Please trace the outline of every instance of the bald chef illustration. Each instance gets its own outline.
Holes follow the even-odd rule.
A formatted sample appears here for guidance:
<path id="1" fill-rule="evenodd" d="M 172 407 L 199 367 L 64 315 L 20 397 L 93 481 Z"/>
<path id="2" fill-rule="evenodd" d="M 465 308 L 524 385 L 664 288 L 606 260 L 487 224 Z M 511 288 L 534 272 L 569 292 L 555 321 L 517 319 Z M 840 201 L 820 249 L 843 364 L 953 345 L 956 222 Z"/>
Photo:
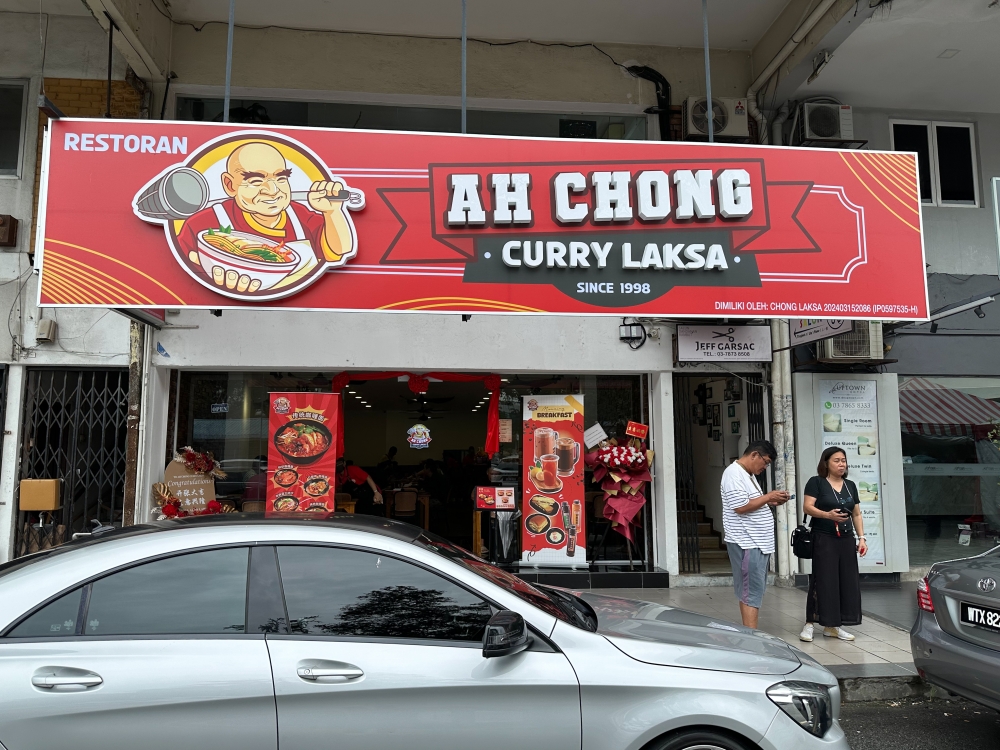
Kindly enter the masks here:
<path id="1" fill-rule="evenodd" d="M 308 242 L 317 258 L 331 264 L 340 264 L 355 253 L 354 242 L 345 206 L 349 193 L 340 181 L 314 181 L 307 194 L 307 204 L 293 201 L 289 179 L 291 171 L 283 155 L 274 145 L 264 142 L 250 142 L 237 146 L 228 157 L 221 184 L 229 198 L 199 211 L 186 220 L 178 235 L 178 242 L 191 261 L 198 263 L 198 233 L 207 230 L 234 230 L 281 242 Z"/>

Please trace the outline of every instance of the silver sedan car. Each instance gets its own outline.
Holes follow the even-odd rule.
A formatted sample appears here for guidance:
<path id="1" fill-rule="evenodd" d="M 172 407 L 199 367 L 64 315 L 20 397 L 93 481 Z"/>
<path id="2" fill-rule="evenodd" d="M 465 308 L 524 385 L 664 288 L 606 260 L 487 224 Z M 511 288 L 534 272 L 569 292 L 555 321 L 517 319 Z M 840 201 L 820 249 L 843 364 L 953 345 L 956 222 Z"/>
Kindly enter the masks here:
<path id="1" fill-rule="evenodd" d="M 541 748 L 548 750 L 723 750 L 849 748 L 838 724 L 839 690 L 833 674 L 782 641 L 732 624 L 659 605 L 531 585 L 414 526 L 380 519 L 339 514 L 324 518 L 255 519 L 236 515 L 198 517 L 109 531 L 0 566 L 0 742 L 6 750 L 72 748 L 76 750 L 210 748 L 214 750 L 388 750 L 402 747 L 441 750 Z"/>
<path id="2" fill-rule="evenodd" d="M 996 548 L 978 556 L 935 564 L 917 587 L 918 615 L 911 632 L 911 647 L 915 666 L 923 678 L 950 691 L 1000 711 L 1000 708 L 1000 548 Z"/>

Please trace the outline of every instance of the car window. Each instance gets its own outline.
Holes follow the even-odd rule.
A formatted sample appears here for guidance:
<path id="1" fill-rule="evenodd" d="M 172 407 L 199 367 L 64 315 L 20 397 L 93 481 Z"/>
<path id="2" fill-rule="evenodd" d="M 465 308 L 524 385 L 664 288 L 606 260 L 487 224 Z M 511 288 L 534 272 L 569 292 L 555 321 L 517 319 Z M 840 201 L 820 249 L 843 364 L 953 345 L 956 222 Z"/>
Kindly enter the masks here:
<path id="1" fill-rule="evenodd" d="M 466 550 L 428 532 L 423 532 L 413 543 L 425 549 L 431 550 L 502 587 L 522 600 L 540 609 L 558 619 L 592 631 L 596 631 L 596 625 L 589 618 L 581 616 L 581 608 L 585 609 L 588 605 L 582 603 L 567 604 L 565 597 L 552 595 L 543 589 L 537 588 L 514 575 L 473 555 Z"/>
<path id="2" fill-rule="evenodd" d="M 77 624 L 80 607 L 82 588 L 76 590 L 57 599 L 28 617 L 8 633 L 8 637 L 48 637 L 71 636 L 78 633 Z"/>
<path id="3" fill-rule="evenodd" d="M 412 564 L 378 554 L 355 550 L 305 546 L 279 546 L 278 559 L 291 633 L 342 636 L 480 641 L 493 610 L 487 602 L 443 577 Z"/>
<path id="4" fill-rule="evenodd" d="M 84 633 L 88 635 L 190 634 L 232 634 L 245 632 L 248 562 L 248 547 L 204 551 L 158 560 L 118 572 L 93 582 L 86 613 Z"/>

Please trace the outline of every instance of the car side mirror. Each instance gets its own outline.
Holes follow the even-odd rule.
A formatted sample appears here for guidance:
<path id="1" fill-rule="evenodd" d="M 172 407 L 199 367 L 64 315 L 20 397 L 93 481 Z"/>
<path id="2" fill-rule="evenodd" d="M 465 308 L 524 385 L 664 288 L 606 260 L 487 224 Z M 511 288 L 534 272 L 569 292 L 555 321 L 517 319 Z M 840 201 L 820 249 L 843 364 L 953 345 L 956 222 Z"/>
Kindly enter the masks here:
<path id="1" fill-rule="evenodd" d="M 492 616 L 486 626 L 483 642 L 482 654 L 484 658 L 500 657 L 517 653 L 526 649 L 530 646 L 532 640 L 522 616 L 514 611 L 502 610 Z"/>

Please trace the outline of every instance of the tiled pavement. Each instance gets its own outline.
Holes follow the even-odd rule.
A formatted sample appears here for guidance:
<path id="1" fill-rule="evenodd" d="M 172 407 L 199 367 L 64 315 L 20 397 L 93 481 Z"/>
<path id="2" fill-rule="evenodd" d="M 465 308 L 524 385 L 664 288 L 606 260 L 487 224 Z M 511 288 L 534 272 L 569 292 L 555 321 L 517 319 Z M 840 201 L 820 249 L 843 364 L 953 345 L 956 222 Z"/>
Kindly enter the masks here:
<path id="1" fill-rule="evenodd" d="M 806 592 L 801 589 L 771 587 L 767 589 L 759 617 L 759 629 L 779 637 L 810 655 L 840 678 L 865 677 L 899 677 L 915 675 L 907 631 L 866 615 L 861 625 L 845 628 L 856 636 L 856 641 L 848 642 L 823 636 L 821 628 L 816 627 L 813 643 L 801 642 L 798 637 L 804 621 Z M 593 593 L 645 600 L 740 623 L 739 605 L 730 587 L 693 587 L 668 589 L 601 589 Z"/>

